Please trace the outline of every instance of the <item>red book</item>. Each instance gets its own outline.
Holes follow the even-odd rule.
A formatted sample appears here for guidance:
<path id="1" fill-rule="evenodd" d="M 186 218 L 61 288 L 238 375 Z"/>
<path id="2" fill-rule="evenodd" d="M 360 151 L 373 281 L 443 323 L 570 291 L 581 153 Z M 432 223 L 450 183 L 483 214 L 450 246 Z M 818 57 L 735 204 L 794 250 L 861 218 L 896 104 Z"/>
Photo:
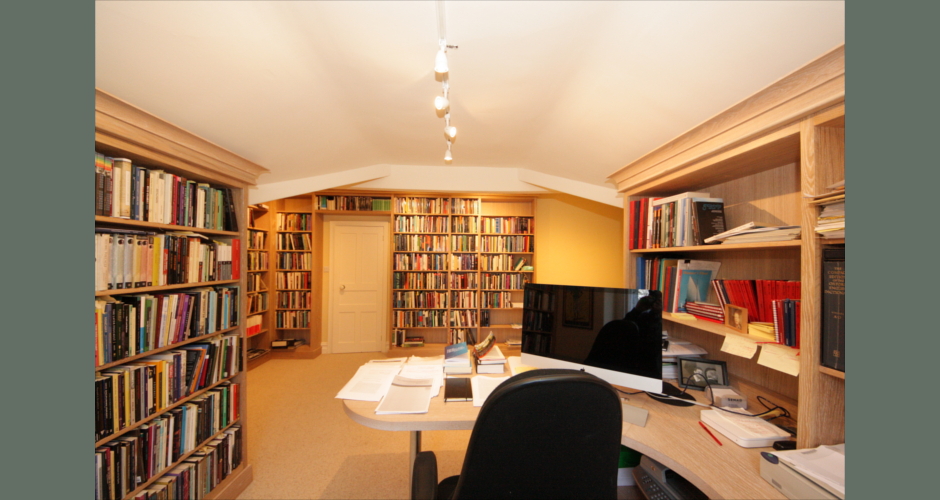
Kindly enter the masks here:
<path id="1" fill-rule="evenodd" d="M 234 238 L 232 241 L 232 279 L 236 280 L 240 278 L 240 239 Z"/>
<path id="2" fill-rule="evenodd" d="M 637 200 L 629 201 L 628 217 L 629 217 L 629 230 L 628 249 L 636 249 L 637 222 L 636 215 Z"/>
<path id="3" fill-rule="evenodd" d="M 722 321 L 704 316 L 700 316 L 700 315 L 693 313 L 689 313 L 691 314 L 696 318 L 702 320 L 708 321 L 720 324 L 724 324 L 724 321 Z"/>

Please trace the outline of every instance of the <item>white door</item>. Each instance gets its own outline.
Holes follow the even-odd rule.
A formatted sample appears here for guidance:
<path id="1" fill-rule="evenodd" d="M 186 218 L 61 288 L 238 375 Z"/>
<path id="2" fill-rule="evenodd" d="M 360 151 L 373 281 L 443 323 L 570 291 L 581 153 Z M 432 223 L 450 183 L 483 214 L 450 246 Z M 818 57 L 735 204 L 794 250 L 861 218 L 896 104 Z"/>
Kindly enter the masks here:
<path id="1" fill-rule="evenodd" d="M 329 295 L 331 307 L 329 336 L 331 352 L 337 353 L 384 351 L 387 347 L 389 292 L 389 245 L 388 241 L 389 223 L 385 221 L 331 221 L 330 226 L 330 252 Z"/>

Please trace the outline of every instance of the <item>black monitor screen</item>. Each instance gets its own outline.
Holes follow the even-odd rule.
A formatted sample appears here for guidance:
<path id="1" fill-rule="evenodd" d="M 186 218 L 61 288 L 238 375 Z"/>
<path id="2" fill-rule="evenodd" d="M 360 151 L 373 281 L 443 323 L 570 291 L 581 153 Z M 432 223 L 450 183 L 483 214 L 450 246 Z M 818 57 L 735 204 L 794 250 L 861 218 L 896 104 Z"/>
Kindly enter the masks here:
<path id="1" fill-rule="evenodd" d="M 540 284 L 525 284 L 522 351 L 530 361 L 538 360 L 537 365 L 580 368 L 596 374 L 617 385 L 640 388 L 634 383 L 623 383 L 633 378 L 622 378 L 619 373 L 658 382 L 662 379 L 662 308 L 661 291 Z M 591 371 L 593 367 L 604 371 Z"/>

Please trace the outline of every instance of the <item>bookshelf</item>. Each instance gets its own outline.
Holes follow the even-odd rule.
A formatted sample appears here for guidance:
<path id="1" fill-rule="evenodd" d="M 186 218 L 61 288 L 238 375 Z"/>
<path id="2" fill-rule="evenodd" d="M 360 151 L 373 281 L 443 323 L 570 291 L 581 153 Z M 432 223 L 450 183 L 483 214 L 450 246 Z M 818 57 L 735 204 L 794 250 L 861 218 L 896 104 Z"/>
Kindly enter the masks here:
<path id="1" fill-rule="evenodd" d="M 313 199 L 309 194 L 275 201 L 270 204 L 275 211 L 273 251 L 273 261 L 275 268 L 275 299 L 272 305 L 274 309 L 273 323 L 276 334 L 273 339 L 302 339 L 303 345 L 286 350 L 277 350 L 272 353 L 278 357 L 300 358 L 314 356 L 319 353 L 319 345 L 312 345 L 311 327 L 318 321 L 312 310 L 314 287 L 314 226 Z"/>
<path id="2" fill-rule="evenodd" d="M 127 159 L 126 166 L 135 168 L 137 195 L 127 200 L 141 208 L 128 219 L 119 213 L 96 213 L 96 270 L 109 269 L 96 277 L 96 353 L 95 362 L 96 418 L 95 463 L 118 468 L 122 454 L 138 455 L 154 440 L 187 417 L 205 423 L 195 432 L 190 432 L 165 455 L 144 461 L 147 470 L 128 471 L 103 482 L 105 475 L 96 472 L 96 488 L 116 488 L 112 497 L 131 498 L 144 491 L 172 484 L 172 473 L 189 474 L 193 480 L 207 461 L 224 464 L 219 475 L 197 479 L 208 489 L 203 498 L 234 498 L 250 483 L 253 471 L 247 460 L 245 309 L 246 273 L 241 267 L 248 255 L 242 243 L 247 241 L 245 189 L 267 170 L 96 88 L 95 115 L 95 152 L 107 157 Z M 133 235 L 140 246 L 125 254 L 133 265 L 124 268 L 127 287 L 116 288 L 117 281 L 110 279 L 114 253 L 103 254 L 98 235 Z M 169 367 L 181 366 L 185 358 L 195 367 L 199 358 L 212 360 L 200 378 L 169 377 Z M 144 397 L 134 397 L 150 376 L 157 391 Z M 177 217 L 185 207 L 201 209 L 185 217 Z M 101 289 L 100 278 L 112 285 Z M 219 417 L 209 423 L 205 415 Z"/>
<path id="3" fill-rule="evenodd" d="M 656 196 L 668 196 L 690 191 L 707 191 L 713 197 L 724 198 L 726 226 L 730 228 L 751 221 L 780 225 L 801 225 L 803 239 L 793 242 L 758 243 L 628 251 L 625 266 L 627 285 L 635 286 L 636 255 L 658 255 L 720 261 L 722 266 L 716 279 L 770 279 L 801 281 L 801 336 L 799 377 L 795 377 L 758 365 L 756 356 L 750 360 L 720 352 L 725 335 L 741 335 L 723 326 L 702 321 L 688 321 L 664 314 L 664 329 L 676 337 L 688 339 L 706 348 L 711 358 L 727 361 L 729 373 L 736 379 L 773 391 L 794 401 L 798 407 L 790 410 L 797 416 L 797 439 L 799 448 L 844 442 L 844 374 L 820 367 L 820 344 L 821 256 L 824 245 L 844 244 L 844 240 L 823 241 L 814 231 L 819 208 L 803 196 L 825 194 L 825 187 L 845 178 L 844 46 L 840 46 L 736 105 L 610 175 L 627 200 Z"/>
<path id="4" fill-rule="evenodd" d="M 248 351 L 249 369 L 256 367 L 268 359 L 267 355 L 270 354 L 270 343 L 274 331 L 272 326 L 273 308 L 273 277 L 271 261 L 271 251 L 273 244 L 271 230 L 274 214 L 266 204 L 248 206 L 247 214 L 248 226 L 247 231 L 248 237 L 246 271 L 246 295 L 247 299 L 246 318 L 246 334 L 248 341 Z"/>
<path id="5" fill-rule="evenodd" d="M 407 336 L 423 336 L 426 343 L 448 343 L 453 335 L 479 341 L 492 330 L 500 342 L 521 337 L 523 283 L 534 280 L 534 271 L 513 270 L 514 265 L 522 258 L 529 267 L 534 264 L 534 199 L 454 196 L 419 196 L 393 195 L 392 202 L 393 249 L 392 269 L 392 329 L 404 329 Z"/>

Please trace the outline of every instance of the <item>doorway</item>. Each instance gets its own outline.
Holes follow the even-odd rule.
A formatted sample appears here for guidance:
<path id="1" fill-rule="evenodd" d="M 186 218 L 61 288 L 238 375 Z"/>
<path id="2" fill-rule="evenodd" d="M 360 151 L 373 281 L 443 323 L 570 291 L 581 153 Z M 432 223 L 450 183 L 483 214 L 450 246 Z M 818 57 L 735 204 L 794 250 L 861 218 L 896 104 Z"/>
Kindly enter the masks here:
<path id="1" fill-rule="evenodd" d="M 336 353 L 387 351 L 387 340 L 389 308 L 389 222 L 368 220 L 327 220 L 330 235 L 329 250 L 328 296 L 329 300 L 328 329 L 330 352 Z"/>

